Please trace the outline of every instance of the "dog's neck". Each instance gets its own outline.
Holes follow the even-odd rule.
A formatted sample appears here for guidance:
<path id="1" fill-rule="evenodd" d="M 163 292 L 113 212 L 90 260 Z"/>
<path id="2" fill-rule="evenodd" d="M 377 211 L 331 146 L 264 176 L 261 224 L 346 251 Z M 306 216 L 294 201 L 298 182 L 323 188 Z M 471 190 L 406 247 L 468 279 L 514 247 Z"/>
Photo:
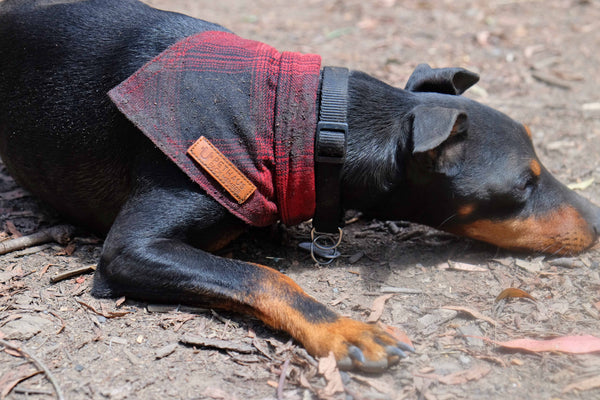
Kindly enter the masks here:
<path id="1" fill-rule="evenodd" d="M 416 104 L 416 99 L 409 92 L 392 87 L 364 73 L 353 71 L 349 75 L 348 100 L 348 133 L 347 150 L 342 179 L 342 201 L 345 209 L 365 210 L 373 205 L 377 200 L 391 190 L 393 185 L 399 184 L 403 181 L 402 161 L 406 156 L 409 138 L 410 121 L 407 117 L 409 110 Z"/>

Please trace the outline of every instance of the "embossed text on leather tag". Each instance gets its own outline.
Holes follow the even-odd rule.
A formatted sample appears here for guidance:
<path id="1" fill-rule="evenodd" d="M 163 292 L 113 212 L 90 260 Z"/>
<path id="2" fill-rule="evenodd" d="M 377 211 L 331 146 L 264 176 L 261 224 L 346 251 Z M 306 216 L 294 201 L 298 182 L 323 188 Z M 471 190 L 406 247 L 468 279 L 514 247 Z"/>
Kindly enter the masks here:
<path id="1" fill-rule="evenodd" d="M 243 204 L 255 191 L 256 187 L 238 168 L 207 139 L 202 135 L 186 152 L 211 175 L 228 193 L 232 195 L 239 204 Z"/>

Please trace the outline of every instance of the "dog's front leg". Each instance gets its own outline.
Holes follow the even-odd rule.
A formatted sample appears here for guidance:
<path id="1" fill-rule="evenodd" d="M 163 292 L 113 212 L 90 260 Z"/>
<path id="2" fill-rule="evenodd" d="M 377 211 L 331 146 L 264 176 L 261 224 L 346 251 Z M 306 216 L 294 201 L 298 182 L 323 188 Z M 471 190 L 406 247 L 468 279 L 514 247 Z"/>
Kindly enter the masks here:
<path id="1" fill-rule="evenodd" d="M 393 338 L 377 326 L 341 317 L 308 295 L 290 278 L 269 267 L 218 257 L 188 244 L 189 235 L 212 235 L 220 221 L 224 222 L 231 217 L 213 200 L 200 193 L 178 192 L 171 189 L 154 189 L 146 194 L 133 198 L 121 211 L 106 240 L 95 277 L 93 294 L 100 297 L 126 296 L 151 301 L 204 305 L 252 314 L 273 328 L 286 331 L 300 342 L 314 356 L 326 356 L 332 351 L 340 366 L 345 369 L 356 368 L 367 371 L 379 371 L 398 362 L 409 347 Z"/>

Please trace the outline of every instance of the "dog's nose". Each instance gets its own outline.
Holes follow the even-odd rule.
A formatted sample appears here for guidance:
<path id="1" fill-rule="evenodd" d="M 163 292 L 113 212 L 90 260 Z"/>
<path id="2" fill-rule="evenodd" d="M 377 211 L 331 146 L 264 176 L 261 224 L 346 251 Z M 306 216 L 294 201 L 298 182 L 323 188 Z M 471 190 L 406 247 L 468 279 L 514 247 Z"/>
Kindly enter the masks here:
<path id="1" fill-rule="evenodd" d="M 600 236 L 600 209 L 599 209 L 595 216 L 595 220 L 593 222 L 593 229 L 596 236 L 596 237 Z"/>
<path id="2" fill-rule="evenodd" d="M 578 194 L 570 197 L 571 203 L 578 211 L 583 219 L 587 222 L 589 233 L 593 234 L 593 238 L 594 242 L 600 237 L 600 207 Z M 589 244 L 592 245 L 593 243 Z"/>
<path id="3" fill-rule="evenodd" d="M 597 239 L 600 235 L 600 207 L 595 206 L 595 205 L 590 203 L 590 205 L 588 215 L 588 221 L 590 224 Z"/>

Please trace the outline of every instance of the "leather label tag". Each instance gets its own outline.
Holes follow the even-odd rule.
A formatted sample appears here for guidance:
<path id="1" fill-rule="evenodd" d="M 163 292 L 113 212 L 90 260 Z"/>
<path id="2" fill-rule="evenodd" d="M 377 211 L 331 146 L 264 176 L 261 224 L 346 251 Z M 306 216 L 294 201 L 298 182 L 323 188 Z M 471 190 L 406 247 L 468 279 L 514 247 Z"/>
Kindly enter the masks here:
<path id="1" fill-rule="evenodd" d="M 232 163 L 207 139 L 202 135 L 186 152 L 215 179 L 239 204 L 243 204 L 256 190 L 256 186 Z"/>

